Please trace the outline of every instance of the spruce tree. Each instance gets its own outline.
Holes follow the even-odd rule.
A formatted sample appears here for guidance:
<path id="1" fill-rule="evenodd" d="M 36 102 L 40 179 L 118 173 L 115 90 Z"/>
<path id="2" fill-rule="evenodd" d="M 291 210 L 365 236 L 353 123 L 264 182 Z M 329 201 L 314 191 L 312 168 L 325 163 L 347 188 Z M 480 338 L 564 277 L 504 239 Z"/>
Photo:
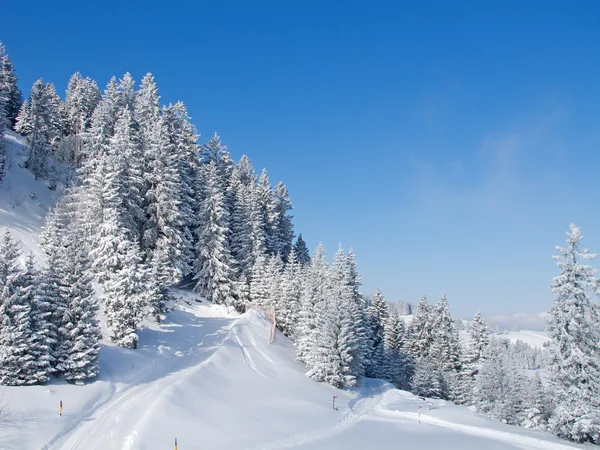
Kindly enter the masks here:
<path id="1" fill-rule="evenodd" d="M 0 41 L 0 97 L 5 99 L 4 117 L 8 120 L 7 127 L 14 129 L 16 124 L 16 120 L 23 102 L 23 97 L 21 92 L 17 85 L 18 79 L 13 64 L 2 43 Z"/>
<path id="2" fill-rule="evenodd" d="M 195 274 L 194 278 L 197 282 L 195 288 L 197 292 L 214 303 L 228 305 L 233 304 L 234 286 L 232 262 L 228 244 L 228 236 L 229 232 L 228 223 L 229 218 L 225 203 L 225 198 L 216 164 L 212 161 L 203 167 L 203 194 L 200 209 L 199 226 L 196 232 L 198 241 L 196 249 Z"/>
<path id="3" fill-rule="evenodd" d="M 292 243 L 294 235 L 292 221 L 292 217 L 289 213 L 293 208 L 288 193 L 287 189 L 283 183 L 279 182 L 273 190 L 273 205 L 272 226 L 272 244 L 274 254 L 280 255 L 285 262 L 292 247 Z"/>
<path id="4" fill-rule="evenodd" d="M 294 249 L 298 259 L 300 265 L 304 266 L 310 263 L 310 254 L 307 246 L 305 242 L 302 237 L 300 233 L 294 245 Z"/>
<path id="5" fill-rule="evenodd" d="M 47 176 L 47 163 L 51 150 L 51 146 L 62 136 L 63 125 L 61 115 L 61 102 L 52 83 L 44 83 L 41 78 L 34 83 L 29 98 L 22 106 L 17 119 L 16 132 L 27 136 L 30 150 L 26 165 L 34 174 L 36 178 Z"/>
<path id="6" fill-rule="evenodd" d="M 11 386 L 30 385 L 38 382 L 38 378 L 33 376 L 36 371 L 35 355 L 32 350 L 31 307 L 29 296 L 32 287 L 27 276 L 21 273 L 10 275 L 2 291 L 2 304 L 0 308 L 1 325 L 0 330 L 0 384 Z"/>
<path id="7" fill-rule="evenodd" d="M 415 315 L 409 327 L 407 352 L 415 359 L 428 357 L 433 340 L 433 315 L 425 295 L 417 306 Z"/>
<path id="8" fill-rule="evenodd" d="M 312 258 L 309 266 L 307 266 L 303 282 L 298 319 L 295 329 L 296 343 L 295 341 L 297 359 L 303 362 L 307 362 L 308 354 L 314 349 L 317 342 L 317 337 L 315 333 L 317 326 L 317 316 L 319 304 L 324 299 L 327 288 L 329 269 L 325 255 L 325 251 L 321 243 L 319 244 Z"/>
<path id="9" fill-rule="evenodd" d="M 572 223 L 567 236 L 566 248 L 557 247 L 559 255 L 554 257 L 562 273 L 553 279 L 550 289 L 555 295 L 555 300 L 549 312 L 548 326 L 547 331 L 551 339 L 550 354 L 550 378 L 555 406 L 549 425 L 551 431 L 560 436 L 574 441 L 600 443 L 600 366 L 600 321 L 597 304 L 592 303 L 589 293 L 596 289 L 598 285 L 596 270 L 582 262 L 596 257 L 587 249 L 580 249 L 579 245 L 583 237 L 579 228 Z"/>
<path id="10" fill-rule="evenodd" d="M 376 378 L 385 378 L 386 374 L 385 347 L 385 336 L 384 327 L 388 317 L 387 302 L 379 290 L 377 290 L 371 301 L 367 309 L 367 336 L 369 344 L 369 351 L 365 359 L 366 366 L 365 371 L 366 376 Z"/>

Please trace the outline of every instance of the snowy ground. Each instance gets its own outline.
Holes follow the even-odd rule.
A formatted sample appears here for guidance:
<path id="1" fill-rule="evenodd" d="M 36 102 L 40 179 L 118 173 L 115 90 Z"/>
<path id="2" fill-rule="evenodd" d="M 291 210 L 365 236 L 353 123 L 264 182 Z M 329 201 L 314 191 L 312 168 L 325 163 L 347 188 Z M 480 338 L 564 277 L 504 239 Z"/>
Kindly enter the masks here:
<path id="1" fill-rule="evenodd" d="M 34 175 L 28 170 L 22 167 L 28 155 L 28 150 L 24 138 L 10 131 L 5 130 L 5 136 L 7 160 L 5 177 L 0 185 L 0 225 L 10 228 L 13 237 L 21 242 L 23 253 L 23 261 L 31 250 L 38 258 L 41 254 L 39 246 L 39 236 L 47 211 L 54 206 L 60 194 L 57 190 L 51 191 L 48 187 L 49 183 L 44 180 L 35 180 Z"/>
<path id="2" fill-rule="evenodd" d="M 583 447 L 561 441 L 548 434 L 508 426 L 482 417 L 468 409 L 437 400 L 430 412 L 420 399 L 377 380 L 367 380 L 356 390 L 342 391 L 306 379 L 302 365 L 294 360 L 292 344 L 279 333 L 272 345 L 267 343 L 269 325 L 257 310 L 242 316 L 228 313 L 225 309 L 196 302 L 192 293 L 179 291 L 183 297 L 161 325 L 151 324 L 140 334 L 140 349 L 134 350 L 119 349 L 104 341 L 101 351 L 99 379 L 83 387 L 74 386 L 55 380 L 44 386 L 0 388 L 0 405 L 5 404 L 4 414 L 0 414 L 0 449 L 113 449 L 120 450 L 173 448 L 174 438 L 178 439 L 180 450 L 199 449 L 396 449 L 400 448 L 449 449 L 562 449 Z M 27 154 L 21 137 L 8 133 L 7 139 L 12 163 L 0 188 L 0 224 L 8 225 L 25 250 L 39 254 L 38 237 L 45 213 L 54 203 L 58 194 L 48 189 L 45 181 L 35 181 L 30 172 L 19 167 Z M 334 410 L 331 401 L 336 394 L 338 408 Z M 60 400 L 63 404 L 63 417 L 58 414 Z M 424 407 L 419 418 L 419 405 Z"/>
<path id="3" fill-rule="evenodd" d="M 56 381 L 46 386 L 2 388 L 8 402 L 8 411 L 0 428 L 0 448 L 43 449 L 171 449 L 175 438 L 179 440 L 179 449 L 363 449 L 369 446 L 382 449 L 412 448 L 477 449 L 564 449 L 581 447 L 558 440 L 550 435 L 509 426 L 482 417 L 468 409 L 437 400 L 430 412 L 420 399 L 378 380 L 366 380 L 361 387 L 351 391 L 341 391 L 306 379 L 301 365 L 294 360 L 292 344 L 279 333 L 273 345 L 267 342 L 269 324 L 257 310 L 239 317 L 221 309 L 191 301 L 191 306 L 182 301 L 160 326 L 154 325 L 141 333 L 141 347 L 136 351 L 115 348 L 105 342 L 101 352 L 101 376 L 93 383 L 80 388 Z M 59 400 L 64 405 L 63 418 L 58 415 Z M 332 396 L 337 394 L 337 411 L 332 408 Z M 419 420 L 419 405 L 424 406 Z"/>
<path id="4" fill-rule="evenodd" d="M 509 339 L 511 342 L 515 342 L 518 340 L 524 341 L 533 347 L 542 347 L 544 343 L 550 340 L 550 339 L 546 333 L 542 331 L 522 330 L 520 331 L 510 331 L 507 333 L 499 335 L 500 337 Z"/>

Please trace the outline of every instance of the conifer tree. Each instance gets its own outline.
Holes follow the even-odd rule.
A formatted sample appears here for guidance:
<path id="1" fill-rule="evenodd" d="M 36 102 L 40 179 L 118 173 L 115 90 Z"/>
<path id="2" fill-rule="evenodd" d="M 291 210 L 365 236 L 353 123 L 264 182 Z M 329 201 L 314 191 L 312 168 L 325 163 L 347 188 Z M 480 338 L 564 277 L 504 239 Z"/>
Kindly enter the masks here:
<path id="1" fill-rule="evenodd" d="M 81 242 L 81 238 L 75 234 L 73 227 L 68 233 L 69 243 L 63 251 L 61 264 L 63 277 L 63 288 L 61 293 L 68 310 L 71 322 L 68 326 L 70 347 L 66 350 L 63 364 L 61 368 L 62 376 L 66 381 L 76 384 L 83 384 L 86 380 L 96 377 L 98 373 L 99 352 L 100 348 L 99 341 L 101 337 L 100 326 L 97 316 L 99 307 L 95 298 L 89 268 L 90 264 L 87 253 Z"/>
<path id="2" fill-rule="evenodd" d="M 301 267 L 297 259 L 293 247 L 288 256 L 286 265 L 282 274 L 281 281 L 281 295 L 276 310 L 276 318 L 279 329 L 288 337 L 293 337 L 294 329 L 297 320 L 301 295 L 302 279 Z"/>
<path id="3" fill-rule="evenodd" d="M 319 244 L 311 260 L 310 265 L 306 267 L 306 272 L 302 289 L 298 319 L 295 330 L 296 342 L 295 341 L 297 359 L 303 362 L 307 362 L 308 354 L 314 349 L 317 339 L 315 332 L 317 326 L 319 303 L 323 301 L 327 289 L 328 275 L 330 269 L 327 263 L 323 246 Z"/>
<path id="4" fill-rule="evenodd" d="M 4 98 L 4 116 L 0 116 L 0 118 L 5 117 L 9 121 L 5 125 L 13 130 L 16 124 L 16 120 L 23 102 L 23 97 L 21 92 L 17 85 L 18 80 L 16 74 L 13 64 L 2 43 L 0 41 L 0 98 Z"/>
<path id="5" fill-rule="evenodd" d="M 46 304 L 40 296 L 39 286 L 40 284 L 40 275 L 35 266 L 34 258 L 31 253 L 27 259 L 25 270 L 22 274 L 19 281 L 20 295 L 24 304 L 29 305 L 29 326 L 30 332 L 29 351 L 32 357 L 31 362 L 28 368 L 29 381 L 33 384 L 41 384 L 47 381 L 50 374 L 53 370 L 54 359 L 52 352 L 52 348 L 54 341 L 52 333 L 51 320 L 52 311 L 50 305 Z"/>
<path id="6" fill-rule="evenodd" d="M 20 245 L 17 241 L 14 240 L 10 231 L 8 228 L 3 228 L 0 233 L 0 287 L 5 286 L 10 278 L 18 272 L 18 261 L 21 254 Z"/>
<path id="7" fill-rule="evenodd" d="M 596 270 L 582 262 L 596 257 L 587 249 L 580 249 L 579 245 L 583 237 L 579 228 L 571 223 L 566 248 L 557 247 L 559 254 L 555 258 L 562 273 L 553 279 L 550 290 L 555 294 L 554 303 L 549 312 L 548 331 L 551 341 L 550 351 L 551 387 L 555 403 L 555 408 L 549 423 L 551 431 L 562 437 L 580 442 L 600 443 L 600 353 L 600 324 L 598 308 L 590 299 L 589 293 L 596 289 L 598 285 Z"/>
<path id="8" fill-rule="evenodd" d="M 166 126 L 166 131 L 170 144 L 170 149 L 177 168 L 179 181 L 179 202 L 180 222 L 174 224 L 178 230 L 178 234 L 181 238 L 181 266 L 184 277 L 192 272 L 192 268 L 194 257 L 194 232 L 198 226 L 197 217 L 199 190 L 196 181 L 198 177 L 198 135 L 196 130 L 190 122 L 186 107 L 183 103 L 179 102 L 163 109 L 162 117 Z"/>
<path id="9" fill-rule="evenodd" d="M 415 359 L 428 357 L 433 339 L 433 317 L 431 309 L 428 304 L 426 296 L 424 296 L 417 306 L 415 315 L 409 327 L 407 352 Z"/>
<path id="10" fill-rule="evenodd" d="M 285 262 L 292 247 L 292 243 L 294 235 L 292 221 L 292 216 L 288 213 L 293 209 L 288 193 L 287 189 L 283 183 L 279 182 L 273 190 L 273 213 L 271 221 L 273 253 L 280 255 Z"/>
<path id="11" fill-rule="evenodd" d="M 23 104 L 18 116 L 15 130 L 19 133 L 27 136 L 30 149 L 29 157 L 26 162 L 26 166 L 31 169 L 36 178 L 47 176 L 47 161 L 51 151 L 51 147 L 62 134 L 63 126 L 61 115 L 61 102 L 52 83 L 44 83 L 41 78 L 34 83 L 30 93 L 29 99 Z"/>
<path id="12" fill-rule="evenodd" d="M 198 240 L 196 251 L 195 274 L 194 278 L 197 282 L 195 290 L 215 304 L 233 305 L 234 287 L 231 257 L 228 245 L 228 212 L 225 205 L 225 198 L 215 162 L 211 161 L 203 167 L 203 193 L 199 221 L 200 225 L 196 231 Z"/>
<path id="13" fill-rule="evenodd" d="M 298 263 L 302 266 L 304 266 L 310 263 L 310 254 L 307 246 L 305 242 L 302 237 L 300 233 L 294 245 L 294 249 L 298 259 Z"/>
<path id="14" fill-rule="evenodd" d="M 377 290 L 367 310 L 367 319 L 369 347 L 369 351 L 365 359 L 366 366 L 365 371 L 366 376 L 376 378 L 384 378 L 386 374 L 385 347 L 385 335 L 384 328 L 385 324 L 388 319 L 388 313 L 387 302 L 379 290 Z"/>

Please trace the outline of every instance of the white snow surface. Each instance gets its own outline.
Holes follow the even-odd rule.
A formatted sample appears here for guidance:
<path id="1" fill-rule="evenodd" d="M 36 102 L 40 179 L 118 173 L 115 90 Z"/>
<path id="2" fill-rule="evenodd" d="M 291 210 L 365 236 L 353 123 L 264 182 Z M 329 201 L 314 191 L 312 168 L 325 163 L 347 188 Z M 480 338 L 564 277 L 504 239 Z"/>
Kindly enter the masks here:
<path id="1" fill-rule="evenodd" d="M 16 240 L 20 241 L 23 252 L 22 257 L 23 262 L 28 254 L 32 251 L 38 260 L 41 256 L 41 251 L 39 247 L 39 236 L 46 214 L 55 204 L 60 194 L 59 190 L 50 190 L 48 181 L 40 179 L 36 180 L 33 174 L 27 169 L 22 167 L 28 155 L 28 150 L 25 138 L 6 129 L 5 131 L 6 152 L 7 156 L 6 173 L 0 185 L 0 226 L 7 226 Z"/>
<path id="2" fill-rule="evenodd" d="M 172 449 L 176 437 L 180 450 L 199 449 L 387 449 L 410 448 L 435 449 L 565 449 L 586 447 L 565 442 L 549 434 L 509 426 L 483 417 L 470 409 L 434 399 L 431 411 L 421 399 L 379 380 L 366 379 L 354 390 L 339 390 L 307 379 L 303 365 L 294 360 L 293 344 L 279 332 L 271 345 L 267 341 L 270 325 L 259 311 L 253 310 L 242 316 L 197 300 L 190 291 L 177 291 L 178 301 L 160 325 L 149 321 L 140 333 L 140 347 L 136 350 L 116 348 L 106 340 L 102 342 L 99 378 L 84 386 L 74 386 L 53 378 L 47 385 L 24 387 L 0 387 L 0 449 L 96 449 L 111 450 Z M 39 254 L 38 239 L 45 213 L 54 203 L 59 193 L 49 190 L 45 181 L 35 179 L 29 171 L 20 167 L 26 156 L 23 138 L 7 131 L 7 140 L 12 162 L 0 187 L 0 225 L 8 225 L 25 250 Z M 59 404 L 62 400 L 64 413 L 59 417 Z M 333 396 L 337 396 L 335 410 L 332 404 Z"/>
<path id="3" fill-rule="evenodd" d="M 7 411 L 0 429 L 0 449 L 155 449 L 172 448 L 176 437 L 180 449 L 363 449 L 369 447 L 384 449 L 410 448 L 479 449 L 553 449 L 582 448 L 544 433 L 509 426 L 483 417 L 467 408 L 434 399 L 431 411 L 421 399 L 379 380 L 366 379 L 356 390 L 338 390 L 305 377 L 303 365 L 294 360 L 293 344 L 279 332 L 272 345 L 267 342 L 270 325 L 261 312 L 254 310 L 240 316 L 203 303 L 180 301 L 160 325 L 151 325 L 140 333 L 140 348 L 133 350 L 115 348 L 105 341 L 101 351 L 101 374 L 97 380 L 83 387 L 70 385 L 56 380 L 45 386 L 1 388 L 7 402 Z M 61 399 L 64 407 L 62 418 L 58 413 Z M 337 397 L 337 410 L 332 405 L 333 395 Z M 419 420 L 419 406 L 423 406 Z"/>
<path id="4" fill-rule="evenodd" d="M 512 342 L 519 340 L 523 341 L 533 347 L 537 347 L 541 348 L 546 341 L 547 343 L 550 339 L 546 333 L 542 331 L 524 330 L 519 331 L 510 331 L 506 333 L 499 335 L 502 338 L 508 339 Z"/>

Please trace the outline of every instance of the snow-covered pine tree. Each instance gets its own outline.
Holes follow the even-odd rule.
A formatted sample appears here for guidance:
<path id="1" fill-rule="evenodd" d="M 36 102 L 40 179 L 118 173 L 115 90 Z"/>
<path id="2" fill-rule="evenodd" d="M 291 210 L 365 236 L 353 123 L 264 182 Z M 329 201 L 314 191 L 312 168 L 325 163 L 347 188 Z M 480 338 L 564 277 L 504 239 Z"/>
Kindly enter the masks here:
<path id="1" fill-rule="evenodd" d="M 364 347 L 362 342 L 368 335 L 362 313 L 358 288 L 360 281 L 356 268 L 353 253 L 344 254 L 344 249 L 340 246 L 334 257 L 334 261 L 331 273 L 332 284 L 331 292 L 336 322 L 339 327 L 336 337 L 337 343 L 336 347 L 341 363 L 340 370 L 343 377 L 345 386 L 355 385 L 358 378 L 364 375 Z"/>
<path id="2" fill-rule="evenodd" d="M 28 304 L 29 308 L 29 330 L 30 334 L 29 347 L 29 352 L 32 357 L 31 361 L 27 368 L 28 376 L 33 384 L 41 384 L 47 381 L 50 374 L 53 370 L 53 365 L 54 361 L 52 349 L 54 342 L 51 323 L 51 318 L 52 312 L 49 306 L 40 295 L 39 287 L 40 285 L 40 275 L 35 266 L 35 262 L 33 254 L 29 254 L 26 263 L 25 270 L 20 277 L 19 284 L 20 295 L 24 303 Z"/>
<path id="3" fill-rule="evenodd" d="M 148 299 L 149 292 L 147 288 L 149 276 L 147 269 L 143 264 L 141 255 L 136 243 L 130 240 L 123 239 L 119 246 L 119 255 L 115 255 L 119 261 L 119 265 L 117 269 L 104 284 L 104 294 L 102 298 L 105 309 L 106 324 L 112 329 L 111 340 L 121 347 L 130 348 L 137 348 L 139 338 L 137 333 L 138 325 L 147 313 Z"/>
<path id="4" fill-rule="evenodd" d="M 114 104 L 115 104 L 117 113 L 116 118 L 117 120 L 126 110 L 133 114 L 136 108 L 136 101 L 135 82 L 129 71 L 116 83 L 111 80 L 107 89 L 109 90 L 109 97 L 111 97 Z"/>
<path id="5" fill-rule="evenodd" d="M 77 72 L 71 76 L 68 84 L 65 101 L 63 109 L 63 130 L 64 136 L 61 141 L 61 160 L 74 168 L 79 168 L 83 161 L 83 153 L 82 149 L 84 141 L 84 135 L 90 128 L 92 124 L 92 116 L 101 98 L 101 94 L 96 82 L 88 77 L 84 78 Z"/>
<path id="6" fill-rule="evenodd" d="M 384 328 L 385 324 L 388 319 L 388 313 L 387 302 L 378 288 L 372 299 L 370 304 L 367 308 L 367 337 L 369 344 L 369 350 L 365 358 L 365 372 L 366 376 L 376 378 L 386 378 L 385 337 Z"/>
<path id="7" fill-rule="evenodd" d="M 254 190 L 255 199 L 257 210 L 253 218 L 257 223 L 253 227 L 253 233 L 260 233 L 260 238 L 264 239 L 264 243 L 266 250 L 269 254 L 275 254 L 275 248 L 273 222 L 274 220 L 274 209 L 273 192 L 271 187 L 266 169 L 263 169 Z"/>
<path id="8" fill-rule="evenodd" d="M 30 152 L 25 165 L 31 169 L 36 178 L 47 176 L 47 161 L 51 151 L 51 146 L 62 136 L 63 125 L 61 115 L 61 102 L 52 83 L 44 83 L 42 79 L 38 79 L 31 88 L 29 99 L 23 104 L 18 116 L 15 129 L 19 133 L 27 136 Z"/>
<path id="9" fill-rule="evenodd" d="M 433 339 L 433 315 L 425 295 L 417 305 L 416 312 L 412 321 L 408 329 L 408 340 L 407 351 L 414 359 L 423 358 L 429 356 L 430 349 Z"/>
<path id="10" fill-rule="evenodd" d="M 299 234 L 297 239 L 294 245 L 294 249 L 298 259 L 298 263 L 302 266 L 309 264 L 311 259 L 309 251 L 305 241 L 303 239 L 301 234 Z"/>
<path id="11" fill-rule="evenodd" d="M 469 325 L 468 331 L 470 339 L 465 350 L 462 354 L 462 358 L 461 371 L 458 377 L 458 385 L 456 391 L 455 403 L 462 404 L 471 404 L 473 400 L 473 394 L 475 386 L 475 378 L 479 371 L 479 367 L 486 349 L 489 342 L 489 330 L 486 322 L 481 315 L 480 311 L 478 310 Z"/>
<path id="12" fill-rule="evenodd" d="M 552 409 L 552 403 L 538 371 L 530 380 L 526 389 L 525 406 L 525 410 L 523 411 L 524 419 L 521 423 L 522 427 L 546 431 L 548 426 L 548 422 Z"/>
<path id="13" fill-rule="evenodd" d="M 589 293 L 595 290 L 598 285 L 596 270 L 582 262 L 596 257 L 587 249 L 580 249 L 579 245 L 583 237 L 579 228 L 571 223 L 567 238 L 566 248 L 557 247 L 559 255 L 554 257 L 562 273 L 553 279 L 550 290 L 555 294 L 554 303 L 550 310 L 547 330 L 551 339 L 550 354 L 550 380 L 555 406 L 549 425 L 551 431 L 560 436 L 574 441 L 600 443 L 600 353 L 600 323 L 599 310 L 596 304 L 592 303 Z"/>
<path id="14" fill-rule="evenodd" d="M 253 304 L 265 306 L 269 304 L 269 285 L 270 281 L 268 278 L 268 261 L 266 255 L 261 255 L 255 259 L 250 275 L 249 286 L 250 284 L 249 295 L 249 299 Z"/>
<path id="15" fill-rule="evenodd" d="M 5 116 L 8 120 L 7 127 L 14 129 L 16 123 L 16 119 L 19 113 L 23 101 L 23 97 L 21 92 L 17 85 L 18 79 L 12 62 L 3 44 L 0 41 L 0 97 L 4 97 L 6 99 L 5 108 Z"/>
<path id="16" fill-rule="evenodd" d="M 436 368 L 434 363 L 429 357 L 425 357 L 416 360 L 415 371 L 410 383 L 411 391 L 416 395 L 428 398 L 444 398 L 447 390 L 445 384 L 445 380 L 442 371 Z"/>
<path id="17" fill-rule="evenodd" d="M 293 230 L 292 217 L 289 213 L 293 208 L 287 189 L 283 183 L 279 182 L 273 190 L 273 210 L 271 227 L 272 229 L 272 240 L 273 252 L 281 256 L 285 264 L 288 255 L 292 247 L 294 234 Z"/>
<path id="18" fill-rule="evenodd" d="M 458 398 L 460 392 L 458 384 L 458 375 L 461 370 L 461 357 L 458 333 L 449 312 L 449 308 L 445 292 L 436 306 L 433 316 L 434 316 L 432 327 L 433 333 L 433 340 L 429 351 L 429 355 L 436 368 L 442 371 L 447 382 L 448 388 L 448 395 L 453 399 Z"/>
<path id="19" fill-rule="evenodd" d="M 386 372 L 386 378 L 400 389 L 410 390 L 410 380 L 412 376 L 412 365 L 408 359 L 404 347 L 404 342 L 405 334 L 404 323 L 396 311 L 390 311 L 389 316 L 384 326 L 385 336 L 385 350 Z"/>
<path id="20" fill-rule="evenodd" d="M 296 354 L 298 361 L 307 362 L 307 356 L 314 348 L 316 344 L 315 328 L 317 327 L 317 315 L 318 305 L 325 296 L 328 284 L 329 274 L 330 269 L 325 256 L 324 246 L 320 243 L 315 251 L 310 264 L 305 269 L 305 274 L 303 281 L 298 318 L 294 333 L 296 337 Z"/>
<path id="21" fill-rule="evenodd" d="M 10 231 L 8 228 L 3 228 L 0 232 L 0 288 L 6 285 L 9 279 L 17 273 L 19 268 L 19 258 L 21 254 L 20 244 L 14 240 Z"/>
<path id="22" fill-rule="evenodd" d="M 164 312 L 165 295 L 166 287 L 177 283 L 181 280 L 188 269 L 182 257 L 184 253 L 184 246 L 191 243 L 185 240 L 184 231 L 182 227 L 183 215 L 180 208 L 182 204 L 180 192 L 180 182 L 178 164 L 168 139 L 166 125 L 160 115 L 145 133 L 146 157 L 144 180 L 144 202 L 145 219 L 143 223 L 142 248 L 145 252 L 145 262 L 154 275 L 152 279 L 156 286 L 153 304 L 155 315 Z"/>
<path id="23" fill-rule="evenodd" d="M 212 161 L 202 167 L 202 177 L 201 183 L 203 189 L 200 209 L 199 226 L 196 231 L 198 240 L 196 248 L 195 273 L 194 279 L 198 281 L 194 290 L 216 304 L 232 305 L 234 301 L 234 285 L 231 255 L 228 245 L 228 237 L 229 231 L 228 224 L 229 218 L 225 203 L 225 198 L 216 163 Z"/>
<path id="24" fill-rule="evenodd" d="M 524 408 L 523 400 L 526 395 L 526 379 L 522 371 L 517 369 L 509 357 L 508 348 L 508 343 L 497 339 L 490 341 L 485 352 L 476 380 L 474 396 L 474 403 L 478 411 L 492 418 L 511 424 L 519 424 L 524 418 L 523 412 Z"/>
<path id="25" fill-rule="evenodd" d="M 32 375 L 36 372 L 35 356 L 32 351 L 31 314 L 30 300 L 28 296 L 32 287 L 23 273 L 17 273 L 9 276 L 2 289 L 2 304 L 0 308 L 1 325 L 0 330 L 0 384 L 14 386 L 35 384 L 38 379 Z"/>
<path id="26" fill-rule="evenodd" d="M 66 327 L 69 331 L 69 348 L 64 348 L 65 353 L 61 370 L 63 379 L 71 383 L 82 384 L 87 380 L 97 376 L 99 369 L 99 341 L 101 337 L 100 325 L 97 316 L 99 307 L 94 295 L 92 280 L 89 269 L 90 264 L 86 249 L 76 228 L 72 226 L 67 232 L 66 237 L 68 241 L 60 255 L 61 259 L 60 265 L 63 278 L 62 283 L 61 296 L 68 309 L 68 315 L 70 322 Z"/>
<path id="27" fill-rule="evenodd" d="M 278 303 L 276 307 L 276 319 L 278 328 L 288 337 L 293 337 L 294 330 L 298 315 L 299 310 L 302 285 L 302 269 L 297 259 L 294 249 L 292 248 L 289 255 L 283 272 L 281 278 L 281 295 Z"/>
<path id="28" fill-rule="evenodd" d="M 252 227 L 252 192 L 255 176 L 249 160 L 246 156 L 242 156 L 241 160 L 234 166 L 230 186 L 232 201 L 232 205 L 230 223 L 230 246 L 233 259 L 235 263 L 235 274 L 238 281 L 243 277 L 248 281 L 254 263 Z"/>
<path id="29" fill-rule="evenodd" d="M 180 102 L 162 109 L 162 114 L 166 127 L 166 133 L 169 139 L 172 156 L 176 163 L 179 176 L 179 208 L 181 219 L 177 227 L 182 240 L 182 248 L 181 261 L 184 276 L 192 272 L 192 266 L 194 258 L 194 231 L 198 227 L 197 220 L 198 200 L 199 196 L 196 181 L 198 177 L 198 133 L 191 123 L 185 105 Z"/>
<path id="30" fill-rule="evenodd" d="M 268 260 L 266 269 L 267 277 L 267 298 L 268 296 L 267 305 L 275 307 L 281 303 L 281 279 L 283 268 L 283 263 L 279 255 L 272 255 Z"/>

